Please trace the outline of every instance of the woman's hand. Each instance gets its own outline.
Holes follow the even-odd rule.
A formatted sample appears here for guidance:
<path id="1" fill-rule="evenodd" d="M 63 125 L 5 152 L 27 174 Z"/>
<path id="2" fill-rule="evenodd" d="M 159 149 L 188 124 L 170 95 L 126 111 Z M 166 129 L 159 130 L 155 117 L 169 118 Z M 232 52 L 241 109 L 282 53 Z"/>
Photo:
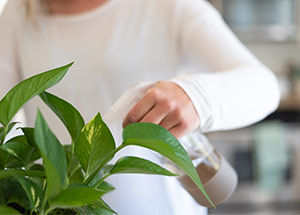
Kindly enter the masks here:
<path id="1" fill-rule="evenodd" d="M 149 122 L 153 123 L 158 124 L 167 129 L 177 138 L 179 138 L 198 127 L 200 123 L 199 117 L 190 99 L 183 89 L 176 84 L 172 82 L 158 82 L 155 86 L 148 91 L 145 95 L 128 113 L 123 122 L 123 127 L 136 122 Z"/>

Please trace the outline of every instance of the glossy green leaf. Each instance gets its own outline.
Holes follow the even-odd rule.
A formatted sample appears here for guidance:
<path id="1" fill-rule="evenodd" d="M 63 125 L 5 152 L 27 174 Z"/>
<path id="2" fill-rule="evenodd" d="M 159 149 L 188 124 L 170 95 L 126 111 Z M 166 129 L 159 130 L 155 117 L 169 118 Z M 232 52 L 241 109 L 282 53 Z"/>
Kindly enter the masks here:
<path id="1" fill-rule="evenodd" d="M 78 213 L 76 214 L 81 215 L 88 215 L 86 214 L 93 215 L 111 215 L 116 214 L 110 211 L 100 207 L 96 207 L 86 206 L 87 207 L 82 207 L 77 209 Z"/>
<path id="2" fill-rule="evenodd" d="M 33 210 L 37 208 L 38 208 L 42 201 L 42 188 L 37 184 L 28 178 L 25 177 L 20 175 L 14 174 L 14 176 L 18 181 L 24 190 L 28 198 L 30 204 L 30 208 Z"/>
<path id="3" fill-rule="evenodd" d="M 2 144 L 1 149 L 18 158 L 23 159 L 20 157 L 26 156 L 28 151 L 29 151 L 31 147 L 27 144 L 27 140 L 25 136 L 18 136 L 16 137 L 15 137 L 6 142 L 7 143 L 3 145 Z"/>
<path id="4" fill-rule="evenodd" d="M 22 129 L 21 127 L 22 133 L 23 131 L 25 138 L 26 136 L 27 142 L 28 144 L 32 146 L 36 146 L 34 134 L 34 128 L 27 127 L 23 127 Z"/>
<path id="5" fill-rule="evenodd" d="M 26 165 L 40 158 L 39 152 L 38 152 L 37 148 L 32 146 L 27 143 L 27 139 L 26 137 L 22 135 L 23 136 L 18 136 L 13 138 L 9 140 L 3 145 L 0 146 L 2 150 L 6 151 L 7 152 L 17 158 L 22 161 L 24 165 Z"/>
<path id="6" fill-rule="evenodd" d="M 77 208 L 78 214 L 80 215 L 84 215 L 88 214 L 93 215 L 109 215 L 118 214 L 107 205 L 104 201 L 100 199 L 100 200 L 96 202 L 91 205 L 79 208 Z"/>
<path id="7" fill-rule="evenodd" d="M 31 170 L 45 171 L 44 170 L 44 169 L 43 165 L 36 163 L 32 165 L 28 168 Z"/>
<path id="8" fill-rule="evenodd" d="M 24 190 L 16 178 L 12 177 L 10 178 L 8 178 L 0 180 L 0 185 L 5 202 L 6 205 L 11 204 L 17 204 L 24 208 L 24 209 L 29 210 L 31 209 L 29 201 L 26 194 Z"/>
<path id="9" fill-rule="evenodd" d="M 66 73 L 73 63 L 72 63 L 65 66 L 48 71 L 31 77 L 19 83 L 8 92 L 5 96 L 0 102 L 0 121 L 3 126 L 7 126 L 8 124 L 20 108 L 28 101 L 36 95 L 40 94 L 47 89 L 51 87 L 60 81 Z"/>
<path id="10" fill-rule="evenodd" d="M 61 191 L 61 193 L 57 196 L 53 198 L 49 201 L 49 204 L 51 208 L 56 208 L 58 207 L 63 208 L 80 207 L 85 205 L 90 204 L 98 200 L 104 193 L 104 192 L 90 188 L 91 187 L 80 186 L 76 186 L 74 187 L 70 187 Z"/>
<path id="11" fill-rule="evenodd" d="M 175 176 L 177 175 L 156 164 L 148 160 L 137 157 L 130 156 L 126 156 L 121 158 L 117 161 L 112 169 L 111 168 L 110 174 L 134 173 L 151 174 L 163 175 L 168 176 Z"/>
<path id="12" fill-rule="evenodd" d="M 78 168 L 80 169 L 75 170 L 69 177 L 70 184 L 74 184 L 81 183 L 84 181 L 84 175 L 82 171 L 81 172 L 81 168 Z"/>
<path id="13" fill-rule="evenodd" d="M 99 209 L 100 208 L 104 209 L 105 210 L 114 214 L 117 214 L 117 212 L 116 212 L 109 207 L 110 206 L 106 204 L 108 203 L 106 203 L 101 199 L 100 199 L 95 203 L 93 205 L 94 207 Z"/>
<path id="14" fill-rule="evenodd" d="M 172 161 L 188 175 L 195 183 L 209 201 L 213 205 L 209 197 L 206 193 L 195 168 L 188 154 L 177 139 L 166 129 L 158 125 L 151 123 L 134 123 L 124 128 L 123 133 L 123 145 L 134 145 L 144 147 L 150 149 L 159 153 L 163 155 Z"/>
<path id="15" fill-rule="evenodd" d="M 0 214 L 3 215 L 21 215 L 21 213 L 13 208 L 5 205 L 0 205 Z"/>
<path id="16" fill-rule="evenodd" d="M 104 181 L 96 188 L 103 191 L 106 193 L 110 192 L 116 189 L 115 188 L 114 186 L 113 186 L 109 183 L 105 181 Z"/>
<path id="17" fill-rule="evenodd" d="M 40 178 L 44 178 L 45 176 L 45 175 L 44 171 L 40 170 L 30 170 L 14 169 L 6 169 L 4 170 L 0 170 L 0 180 L 2 179 L 11 177 L 15 174 L 25 176 Z"/>
<path id="18" fill-rule="evenodd" d="M 29 167 L 29 171 L 39 171 L 43 173 L 44 175 L 43 177 L 30 177 L 31 180 L 34 181 L 34 182 L 42 187 L 44 187 L 45 183 L 44 185 L 45 180 L 45 171 L 43 165 L 39 164 L 34 164 Z"/>
<path id="19" fill-rule="evenodd" d="M 116 213 L 111 212 L 111 211 L 100 207 L 86 206 L 84 207 L 77 208 L 77 214 L 80 215 L 88 215 L 86 214 L 93 215 L 112 215 Z"/>
<path id="20" fill-rule="evenodd" d="M 1 146 L 0 148 L 0 169 L 4 169 L 5 168 L 7 163 L 9 162 L 9 158 L 12 157 L 10 154 L 5 151 L 1 149 Z"/>
<path id="21" fill-rule="evenodd" d="M 2 186 L 3 185 L 1 185 L 3 180 L 1 181 L 0 179 L 0 205 L 3 204 L 7 203 L 6 202 L 5 195 L 4 197 L 5 193 L 5 192 Z"/>
<path id="22" fill-rule="evenodd" d="M 16 124 L 18 124 L 18 122 L 13 122 L 9 124 L 6 131 L 5 132 L 5 128 L 4 127 L 0 127 L 0 144 L 3 144 L 4 140 L 6 135 L 9 134 L 9 133 Z"/>
<path id="23" fill-rule="evenodd" d="M 69 163 L 69 161 L 71 155 L 72 149 L 72 145 L 70 144 L 65 144 L 67 145 L 63 145 L 63 148 L 67 157 Z"/>
<path id="24" fill-rule="evenodd" d="M 67 160 L 67 164 L 68 170 L 73 170 L 71 169 L 75 166 L 74 165 L 76 166 L 75 162 L 73 165 L 72 163 L 72 168 L 70 168 L 71 162 L 70 164 L 71 160 L 72 159 L 74 160 L 75 156 L 73 156 L 73 158 L 72 158 L 72 150 L 72 145 L 68 144 L 67 145 L 63 145 L 63 147 Z M 78 165 L 78 160 L 77 163 Z"/>
<path id="25" fill-rule="evenodd" d="M 95 174 L 89 184 L 92 188 L 93 187 L 97 184 L 98 184 L 101 179 L 106 175 L 109 174 L 110 170 L 114 167 L 112 166 L 114 165 L 108 164 L 104 166 L 103 166 L 97 174 Z"/>
<path id="26" fill-rule="evenodd" d="M 72 155 L 72 145 L 63 145 L 64 150 L 66 155 L 68 167 L 68 171 L 71 172 L 73 171 L 73 169 L 78 167 L 79 166 L 80 166 L 78 159 L 77 160 L 76 156 Z"/>
<path id="27" fill-rule="evenodd" d="M 4 141 L 5 135 L 5 131 L 4 127 L 0 127 L 0 143 L 1 145 Z"/>
<path id="28" fill-rule="evenodd" d="M 84 126 L 85 124 L 83 118 L 77 110 L 69 103 L 64 100 L 46 92 L 44 92 L 40 94 L 41 99 L 45 102 L 60 119 L 66 127 L 74 143 L 80 134 L 81 130 Z"/>
<path id="29" fill-rule="evenodd" d="M 79 183 L 83 182 L 84 179 L 84 175 L 79 162 L 76 156 L 75 157 L 74 153 L 72 157 L 72 145 L 63 145 L 64 150 L 67 158 L 68 170 L 68 175 L 70 184 Z"/>
<path id="30" fill-rule="evenodd" d="M 65 186 L 66 180 L 67 165 L 66 156 L 63 148 L 56 137 L 52 132 L 48 126 L 40 111 L 38 111 L 36 119 L 35 128 L 35 141 L 38 147 L 43 160 L 47 181 L 47 187 L 46 194 L 48 197 L 52 197 L 58 194 L 63 188 Z"/>
<path id="31" fill-rule="evenodd" d="M 113 155 L 112 153 L 115 148 L 115 143 L 111 133 L 109 129 L 106 124 L 102 120 L 99 112 L 82 130 L 80 135 L 75 144 L 75 152 L 78 159 L 81 165 L 87 176 L 97 171 L 99 167 L 103 166 L 107 161 L 111 159 Z"/>
<path id="32" fill-rule="evenodd" d="M 8 133 L 13 129 L 15 125 L 19 123 L 20 122 L 13 122 L 9 123 L 6 133 L 6 134 L 10 134 Z"/>
<path id="33" fill-rule="evenodd" d="M 17 158 L 13 156 L 9 153 L 6 151 L 2 150 L 2 147 L 0 147 L 0 169 L 7 168 L 19 168 L 24 166 L 23 162 L 22 162 Z"/>

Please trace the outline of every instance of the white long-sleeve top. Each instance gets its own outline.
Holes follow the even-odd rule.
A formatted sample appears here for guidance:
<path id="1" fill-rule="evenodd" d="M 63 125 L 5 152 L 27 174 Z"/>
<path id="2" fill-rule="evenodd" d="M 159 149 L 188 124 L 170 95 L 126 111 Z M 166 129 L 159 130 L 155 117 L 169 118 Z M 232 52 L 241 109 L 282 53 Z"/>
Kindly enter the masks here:
<path id="1" fill-rule="evenodd" d="M 242 127 L 258 121 L 276 109 L 280 97 L 276 79 L 273 73 L 258 61 L 238 40 L 224 23 L 217 11 L 208 2 L 200 0 L 111 0 L 103 6 L 87 12 L 75 15 L 50 15 L 36 11 L 34 25 L 25 18 L 24 5 L 18 0 L 9 0 L 0 21 L 0 93 L 1 97 L 19 80 L 44 71 L 75 61 L 74 65 L 64 79 L 49 91 L 72 103 L 83 115 L 87 122 L 98 112 L 104 114 L 125 90 L 138 82 L 145 81 L 171 80 L 181 86 L 191 99 L 200 117 L 200 129 L 204 132 Z M 186 214 L 195 215 L 206 211 L 196 204 L 174 179 L 159 176 L 121 175 L 112 177 L 112 182 L 118 189 L 107 196 L 108 203 L 122 215 L 181 215 Z M 61 136 L 67 133 L 63 126 L 47 108 L 37 99 L 33 99 L 25 108 L 29 125 L 34 123 L 37 106 L 42 110 L 50 126 L 63 142 L 67 141 Z M 130 153 L 155 160 L 155 156 L 150 152 L 142 149 L 129 149 Z"/>

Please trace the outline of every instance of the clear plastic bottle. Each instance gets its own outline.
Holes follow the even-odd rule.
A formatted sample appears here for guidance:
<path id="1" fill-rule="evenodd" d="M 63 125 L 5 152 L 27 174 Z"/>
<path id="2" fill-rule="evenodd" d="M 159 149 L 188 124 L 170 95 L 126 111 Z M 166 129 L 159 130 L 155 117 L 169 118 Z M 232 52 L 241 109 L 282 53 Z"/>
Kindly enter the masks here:
<path id="1" fill-rule="evenodd" d="M 208 140 L 202 133 L 198 131 L 193 132 L 188 134 L 179 140 L 185 148 L 189 154 L 198 173 L 200 179 L 208 195 L 214 204 L 216 205 L 220 204 L 230 197 L 237 185 L 237 181 L 238 181 L 236 172 L 223 156 L 218 153 Z M 208 201 L 194 182 L 180 169 L 176 165 L 169 161 L 164 160 L 167 166 L 178 174 L 178 179 L 182 185 L 199 204 L 206 207 L 212 207 Z"/>

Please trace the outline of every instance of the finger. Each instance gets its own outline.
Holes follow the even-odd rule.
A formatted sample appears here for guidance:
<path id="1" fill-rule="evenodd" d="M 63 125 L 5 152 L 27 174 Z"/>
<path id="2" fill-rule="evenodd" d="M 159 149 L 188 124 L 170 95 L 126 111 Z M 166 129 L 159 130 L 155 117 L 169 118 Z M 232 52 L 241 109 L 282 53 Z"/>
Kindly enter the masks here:
<path id="1" fill-rule="evenodd" d="M 177 125 L 169 130 L 170 132 L 171 133 L 178 139 L 185 135 L 187 132 L 188 134 L 187 126 L 185 124 L 181 123 Z"/>
<path id="2" fill-rule="evenodd" d="M 125 127 L 130 124 L 136 122 L 140 121 L 154 106 L 156 102 L 155 98 L 148 93 L 147 95 L 146 95 L 136 104 L 134 106 L 128 113 L 124 119 L 123 123 L 123 127 Z"/>
<path id="3" fill-rule="evenodd" d="M 140 122 L 149 122 L 153 123 L 158 124 L 165 118 L 170 111 L 170 108 L 162 103 L 158 103 L 158 104 L 153 107 L 155 108 L 153 108 L 142 118 Z"/>
<path id="4" fill-rule="evenodd" d="M 180 120 L 179 118 L 178 120 L 177 114 L 174 112 L 172 112 L 168 114 L 159 124 L 160 125 L 168 130 L 169 130 L 174 127 L 178 124 L 179 124 Z"/>

